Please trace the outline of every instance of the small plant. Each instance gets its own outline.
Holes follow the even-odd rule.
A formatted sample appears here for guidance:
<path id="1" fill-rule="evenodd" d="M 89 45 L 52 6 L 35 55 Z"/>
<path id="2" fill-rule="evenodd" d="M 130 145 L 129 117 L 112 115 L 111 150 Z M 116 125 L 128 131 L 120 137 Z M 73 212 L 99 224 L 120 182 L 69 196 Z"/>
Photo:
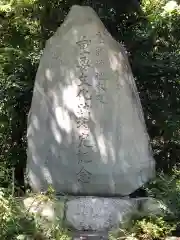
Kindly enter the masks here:
<path id="1" fill-rule="evenodd" d="M 69 240 L 69 236 L 68 232 L 64 226 L 63 227 L 61 219 L 57 219 L 57 221 L 51 223 L 47 221 L 39 215 L 33 214 L 24 207 L 24 208 L 20 205 L 23 200 L 18 198 L 13 197 L 11 193 L 11 189 L 6 191 L 4 189 L 0 189 L 0 240 L 6 240 L 13 239 L 23 240 L 27 239 L 32 240 L 38 239 L 38 240 L 42 239 L 44 240 L 48 239 L 55 240 Z M 33 195 L 33 198 L 41 203 L 45 203 L 49 201 L 55 201 L 53 196 L 54 192 L 52 188 L 49 188 L 46 194 Z"/>
<path id="2" fill-rule="evenodd" d="M 171 217 L 176 221 L 179 219 L 180 213 L 180 170 L 176 167 L 174 167 L 174 168 L 171 175 L 167 175 L 163 173 L 159 173 L 156 179 L 151 183 L 147 185 L 146 190 L 147 191 L 149 196 L 160 200 L 167 206 L 170 212 Z"/>
<path id="3" fill-rule="evenodd" d="M 170 234 L 175 229 L 175 225 L 174 224 L 170 224 L 167 222 L 161 217 L 156 217 L 152 218 L 152 217 L 150 218 L 143 218 L 145 219 L 135 221 L 131 230 L 132 233 L 134 233 L 134 236 L 138 238 L 138 239 L 147 240 L 163 239 Z"/>

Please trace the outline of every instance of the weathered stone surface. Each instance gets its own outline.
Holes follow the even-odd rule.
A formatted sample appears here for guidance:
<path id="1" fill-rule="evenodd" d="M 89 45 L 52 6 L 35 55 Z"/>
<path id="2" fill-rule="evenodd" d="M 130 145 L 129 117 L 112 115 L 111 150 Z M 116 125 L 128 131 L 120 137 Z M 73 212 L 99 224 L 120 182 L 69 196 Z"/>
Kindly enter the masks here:
<path id="1" fill-rule="evenodd" d="M 123 239 L 127 240 L 139 240 L 135 237 L 129 236 L 126 238 Z"/>
<path id="2" fill-rule="evenodd" d="M 170 237 L 166 237 L 165 240 L 176 240 L 180 239 L 179 237 L 173 236 L 168 236 Z"/>
<path id="3" fill-rule="evenodd" d="M 24 207 L 24 208 L 28 213 L 33 214 L 40 217 L 45 219 L 52 223 L 56 221 L 56 220 L 61 221 L 62 221 L 64 217 L 65 205 L 65 199 L 63 198 L 59 199 L 55 199 L 51 200 L 44 196 L 31 196 L 33 197 L 29 197 L 22 199 L 19 202 L 22 204 L 19 206 Z"/>
<path id="4" fill-rule="evenodd" d="M 131 201 L 136 202 L 137 207 L 138 205 L 137 211 L 137 215 L 143 216 L 158 215 L 164 215 L 164 214 L 169 212 L 169 210 L 167 206 L 162 202 L 161 201 L 154 198 L 148 197 L 141 198 L 141 197 L 139 198 L 132 198 Z"/>
<path id="5" fill-rule="evenodd" d="M 138 200 L 141 202 L 142 210 L 141 210 L 143 215 L 144 214 L 145 216 L 152 215 L 163 215 L 168 212 L 169 212 L 169 210 L 167 206 L 162 202 L 156 199 L 152 198 L 145 198 L 143 199 L 143 198 Z"/>
<path id="6" fill-rule="evenodd" d="M 72 227 L 78 230 L 87 230 L 100 231 L 109 230 L 113 228 L 119 227 L 120 224 L 125 224 L 131 219 L 132 215 L 136 212 L 137 208 L 136 204 L 130 200 L 109 198 L 103 198 L 88 197 L 82 198 L 72 200 L 67 202 L 66 213 L 66 219 L 68 224 Z"/>
<path id="7" fill-rule="evenodd" d="M 27 133 L 28 145 L 27 173 L 30 184 L 34 191 L 46 191 L 50 183 L 58 193 L 62 192 L 89 195 L 127 195 L 137 189 L 154 176 L 154 161 L 150 151 L 149 142 L 140 101 L 136 87 L 124 48 L 111 37 L 94 11 L 88 7 L 73 6 L 65 21 L 53 36 L 47 42 L 38 70 L 35 82 L 32 102 L 28 120 L 28 129 Z"/>
<path id="8" fill-rule="evenodd" d="M 67 226 L 73 227 L 76 230 L 91 230 L 100 232 L 108 230 L 117 229 L 120 225 L 122 229 L 130 224 L 130 222 L 134 216 L 138 217 L 139 216 L 159 215 L 163 213 L 163 208 L 161 205 L 157 205 L 158 201 L 154 199 L 150 198 L 141 198 L 137 199 L 125 198 L 118 198 L 84 197 L 59 197 L 52 199 L 47 198 L 47 196 L 33 196 L 25 198 L 21 198 L 17 200 L 19 204 L 20 209 L 26 211 L 26 213 L 32 214 L 36 216 L 37 220 L 40 224 L 47 224 L 48 227 L 55 223 L 59 224 L 63 223 Z"/>

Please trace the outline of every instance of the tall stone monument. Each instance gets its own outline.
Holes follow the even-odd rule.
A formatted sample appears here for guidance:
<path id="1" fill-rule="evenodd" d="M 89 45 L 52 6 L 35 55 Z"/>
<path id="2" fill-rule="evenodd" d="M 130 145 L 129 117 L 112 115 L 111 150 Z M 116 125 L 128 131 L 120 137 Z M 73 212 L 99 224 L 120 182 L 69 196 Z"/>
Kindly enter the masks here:
<path id="1" fill-rule="evenodd" d="M 128 195 L 140 187 L 154 176 L 155 170 L 155 164 L 152 155 L 142 109 L 138 93 L 125 50 L 122 45 L 114 40 L 94 11 L 88 7 L 73 6 L 62 25 L 58 28 L 56 32 L 47 42 L 39 66 L 36 77 L 31 107 L 29 114 L 27 136 L 28 141 L 27 158 L 27 173 L 30 185 L 35 192 L 46 191 L 49 185 L 53 186 L 57 193 L 81 194 L 85 195 L 122 196 Z"/>

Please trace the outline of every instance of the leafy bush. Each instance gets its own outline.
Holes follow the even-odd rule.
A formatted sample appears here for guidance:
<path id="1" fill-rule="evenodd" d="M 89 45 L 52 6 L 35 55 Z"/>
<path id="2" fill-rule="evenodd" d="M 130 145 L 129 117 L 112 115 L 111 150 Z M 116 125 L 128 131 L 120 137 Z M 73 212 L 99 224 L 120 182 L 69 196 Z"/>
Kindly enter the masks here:
<path id="1" fill-rule="evenodd" d="M 22 240 L 29 239 L 27 240 L 34 239 L 43 240 L 47 239 L 56 240 L 69 240 L 69 236 L 67 230 L 64 228 L 62 228 L 62 223 L 59 221 L 50 225 L 46 223 L 43 219 L 36 215 L 31 213 L 24 208 L 20 207 L 19 203 L 20 200 L 13 197 L 3 190 L 0 190 L 0 239 L 6 240 L 13 239 Z M 49 197 L 52 198 L 52 196 L 42 196 L 44 195 L 38 197 L 49 199 Z"/>
<path id="2" fill-rule="evenodd" d="M 172 230 L 176 229 L 175 228 L 175 224 L 169 223 L 165 221 L 162 217 L 156 217 L 152 218 L 152 217 L 150 218 L 145 218 L 141 220 L 135 221 L 135 222 L 133 226 L 129 231 L 129 232 L 133 233 L 134 236 L 141 240 L 148 240 L 163 239 L 171 234 Z"/>
<path id="3" fill-rule="evenodd" d="M 171 214 L 171 219 L 173 219 L 176 221 L 178 221 L 180 216 L 180 170 L 176 168 L 173 169 L 173 174 L 169 175 L 163 173 L 159 173 L 157 177 L 154 181 L 147 185 L 146 190 L 147 191 L 149 196 L 156 198 L 164 202 L 164 204 L 168 207 L 169 211 L 170 216 Z"/>
<path id="4" fill-rule="evenodd" d="M 164 238 L 173 234 L 176 235 L 179 230 L 180 222 L 180 170 L 176 168 L 173 169 L 173 174 L 169 175 L 163 173 L 159 173 L 154 181 L 143 187 L 147 192 L 148 197 L 151 197 L 161 201 L 163 205 L 168 208 L 160 214 L 154 215 L 154 211 L 151 216 L 141 217 L 141 212 L 133 217 L 132 222 L 124 229 L 120 228 L 112 231 L 110 235 L 110 239 L 114 240 L 119 238 L 124 239 L 128 237 L 135 237 L 141 240 L 151 240 L 166 239 Z"/>

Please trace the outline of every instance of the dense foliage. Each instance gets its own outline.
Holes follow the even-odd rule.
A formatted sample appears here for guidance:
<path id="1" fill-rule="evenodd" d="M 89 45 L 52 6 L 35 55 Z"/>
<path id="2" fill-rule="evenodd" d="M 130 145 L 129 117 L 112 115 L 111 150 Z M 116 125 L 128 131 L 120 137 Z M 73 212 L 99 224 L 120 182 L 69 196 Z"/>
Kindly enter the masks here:
<path id="1" fill-rule="evenodd" d="M 180 204 L 177 197 L 180 196 L 180 188 L 179 175 L 177 174 L 180 161 L 180 55 L 180 8 L 175 1 L 159 0 L 144 0 L 140 3 L 134 0 L 125 1 L 107 0 L 11 0 L 0 0 L 0 150 L 0 188 L 12 189 L 11 193 L 17 194 L 16 187 L 24 188 L 24 172 L 26 164 L 26 124 L 27 116 L 31 102 L 33 85 L 39 61 L 45 42 L 54 32 L 61 23 L 72 5 L 76 4 L 92 6 L 99 15 L 107 28 L 116 39 L 125 45 L 129 53 L 129 57 L 132 68 L 138 87 L 140 96 L 144 111 L 149 134 L 151 139 L 155 159 L 156 159 L 159 176 L 157 180 L 149 185 L 147 189 L 151 195 L 156 196 L 161 199 L 165 198 L 173 204 L 176 212 L 180 211 Z M 166 187 L 175 182 L 170 191 Z M 176 168 L 176 174 L 173 172 Z"/>

